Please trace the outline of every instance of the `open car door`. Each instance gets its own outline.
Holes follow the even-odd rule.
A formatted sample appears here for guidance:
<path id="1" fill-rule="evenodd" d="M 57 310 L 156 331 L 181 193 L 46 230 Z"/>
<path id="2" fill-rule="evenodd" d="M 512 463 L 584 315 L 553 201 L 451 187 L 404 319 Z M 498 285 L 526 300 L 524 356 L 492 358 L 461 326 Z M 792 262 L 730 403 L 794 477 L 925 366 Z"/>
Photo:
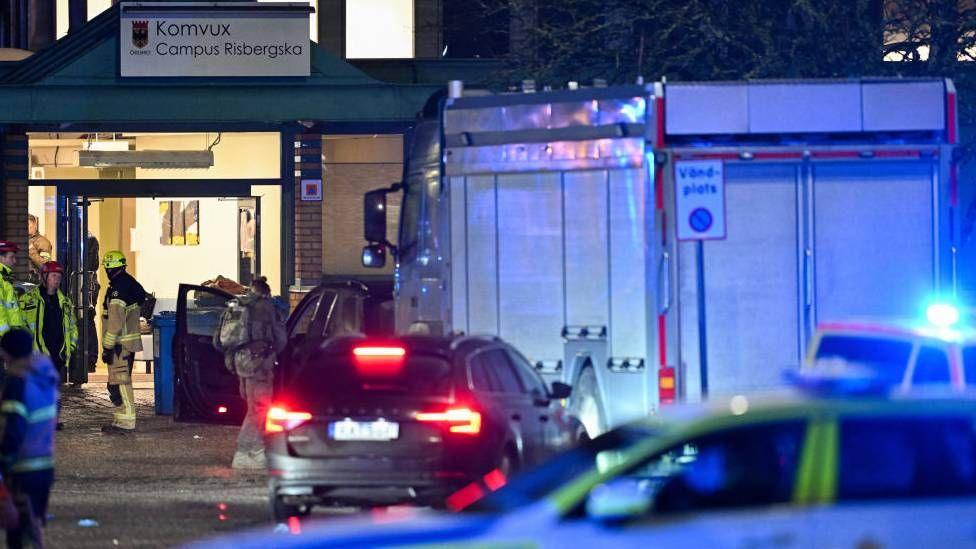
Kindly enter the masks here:
<path id="1" fill-rule="evenodd" d="M 234 296 L 218 289 L 192 285 L 180 284 L 178 295 L 176 324 L 173 345 L 174 373 L 174 420 L 240 424 L 246 413 L 246 402 L 240 397 L 238 377 L 224 366 L 224 355 L 213 346 L 213 335 L 219 328 L 220 317 Z"/>

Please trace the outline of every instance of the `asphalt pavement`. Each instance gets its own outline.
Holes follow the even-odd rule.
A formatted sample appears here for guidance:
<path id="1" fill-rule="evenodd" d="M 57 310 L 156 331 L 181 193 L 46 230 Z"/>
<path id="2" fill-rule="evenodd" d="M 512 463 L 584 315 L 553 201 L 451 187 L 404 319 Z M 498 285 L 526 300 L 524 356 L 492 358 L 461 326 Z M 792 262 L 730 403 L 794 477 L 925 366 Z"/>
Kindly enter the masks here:
<path id="1" fill-rule="evenodd" d="M 46 540 L 49 547 L 168 547 L 232 531 L 259 526 L 273 526 L 269 518 L 266 475 L 263 471 L 243 473 L 230 468 L 238 427 L 173 422 L 171 417 L 154 415 L 152 384 L 136 384 L 138 417 L 136 433 L 124 436 L 102 434 L 100 427 L 111 421 L 112 410 L 104 384 L 91 383 L 78 390 L 64 390 L 62 416 L 66 428 L 56 434 L 56 480 L 52 491 Z"/>

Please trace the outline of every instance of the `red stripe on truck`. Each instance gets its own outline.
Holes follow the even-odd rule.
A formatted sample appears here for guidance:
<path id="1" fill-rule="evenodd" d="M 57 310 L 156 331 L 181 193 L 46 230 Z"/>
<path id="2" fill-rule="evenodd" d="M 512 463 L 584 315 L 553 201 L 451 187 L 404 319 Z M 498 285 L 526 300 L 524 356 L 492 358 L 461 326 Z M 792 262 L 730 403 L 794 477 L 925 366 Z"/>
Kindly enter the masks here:
<path id="1" fill-rule="evenodd" d="M 667 364 L 667 352 L 666 323 L 666 319 L 665 315 L 658 315 L 658 329 L 659 361 L 659 365 L 664 368 Z"/>
<path id="2" fill-rule="evenodd" d="M 656 142 L 655 146 L 662 149 L 665 145 L 665 137 L 666 133 L 665 128 L 665 108 L 664 97 L 655 97 L 654 104 L 655 102 L 656 130 Z"/>
<path id="3" fill-rule="evenodd" d="M 947 139 L 950 144 L 958 144 L 958 132 L 956 120 L 957 102 L 955 93 L 947 93 Z"/>

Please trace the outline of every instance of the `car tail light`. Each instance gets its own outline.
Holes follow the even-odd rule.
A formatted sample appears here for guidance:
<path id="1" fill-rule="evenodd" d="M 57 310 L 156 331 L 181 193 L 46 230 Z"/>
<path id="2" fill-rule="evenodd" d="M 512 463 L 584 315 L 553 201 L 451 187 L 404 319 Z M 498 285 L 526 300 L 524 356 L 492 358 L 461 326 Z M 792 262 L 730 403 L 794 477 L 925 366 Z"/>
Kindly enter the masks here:
<path id="1" fill-rule="evenodd" d="M 218 413 L 222 414 L 227 413 L 228 410 L 226 406 L 218 406 L 217 411 Z"/>
<path id="2" fill-rule="evenodd" d="M 265 432 L 270 433 L 282 432 L 291 430 L 310 420 L 313 416 L 307 412 L 289 410 L 279 406 L 270 408 L 266 417 Z"/>
<path id="3" fill-rule="evenodd" d="M 445 424 L 449 425 L 449 431 L 453 433 L 476 435 L 480 433 L 482 417 L 480 413 L 466 408 L 449 409 L 445 412 L 423 412 L 417 413 L 415 417 L 419 421 Z"/>

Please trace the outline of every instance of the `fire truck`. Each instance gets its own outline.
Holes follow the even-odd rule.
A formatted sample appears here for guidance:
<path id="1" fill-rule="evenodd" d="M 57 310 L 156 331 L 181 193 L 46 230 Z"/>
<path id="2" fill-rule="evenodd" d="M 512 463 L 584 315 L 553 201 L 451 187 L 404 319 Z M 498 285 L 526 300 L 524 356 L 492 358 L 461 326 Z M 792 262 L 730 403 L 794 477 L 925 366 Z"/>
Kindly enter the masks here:
<path id="1" fill-rule="evenodd" d="M 396 313 L 398 330 L 496 335 L 517 346 L 546 378 L 570 383 L 574 388 L 568 405 L 591 436 L 673 401 L 766 389 L 780 385 L 784 368 L 799 365 L 818 322 L 851 317 L 912 317 L 930 296 L 953 292 L 958 219 L 955 148 L 958 138 L 955 89 L 950 79 L 849 79 L 648 84 L 503 94 L 466 91 L 455 81 L 440 99 L 432 98 L 411 135 L 402 183 L 366 194 L 364 266 L 380 266 L 391 249 L 396 260 Z M 396 244 L 386 238 L 386 196 L 393 192 L 403 195 Z"/>

